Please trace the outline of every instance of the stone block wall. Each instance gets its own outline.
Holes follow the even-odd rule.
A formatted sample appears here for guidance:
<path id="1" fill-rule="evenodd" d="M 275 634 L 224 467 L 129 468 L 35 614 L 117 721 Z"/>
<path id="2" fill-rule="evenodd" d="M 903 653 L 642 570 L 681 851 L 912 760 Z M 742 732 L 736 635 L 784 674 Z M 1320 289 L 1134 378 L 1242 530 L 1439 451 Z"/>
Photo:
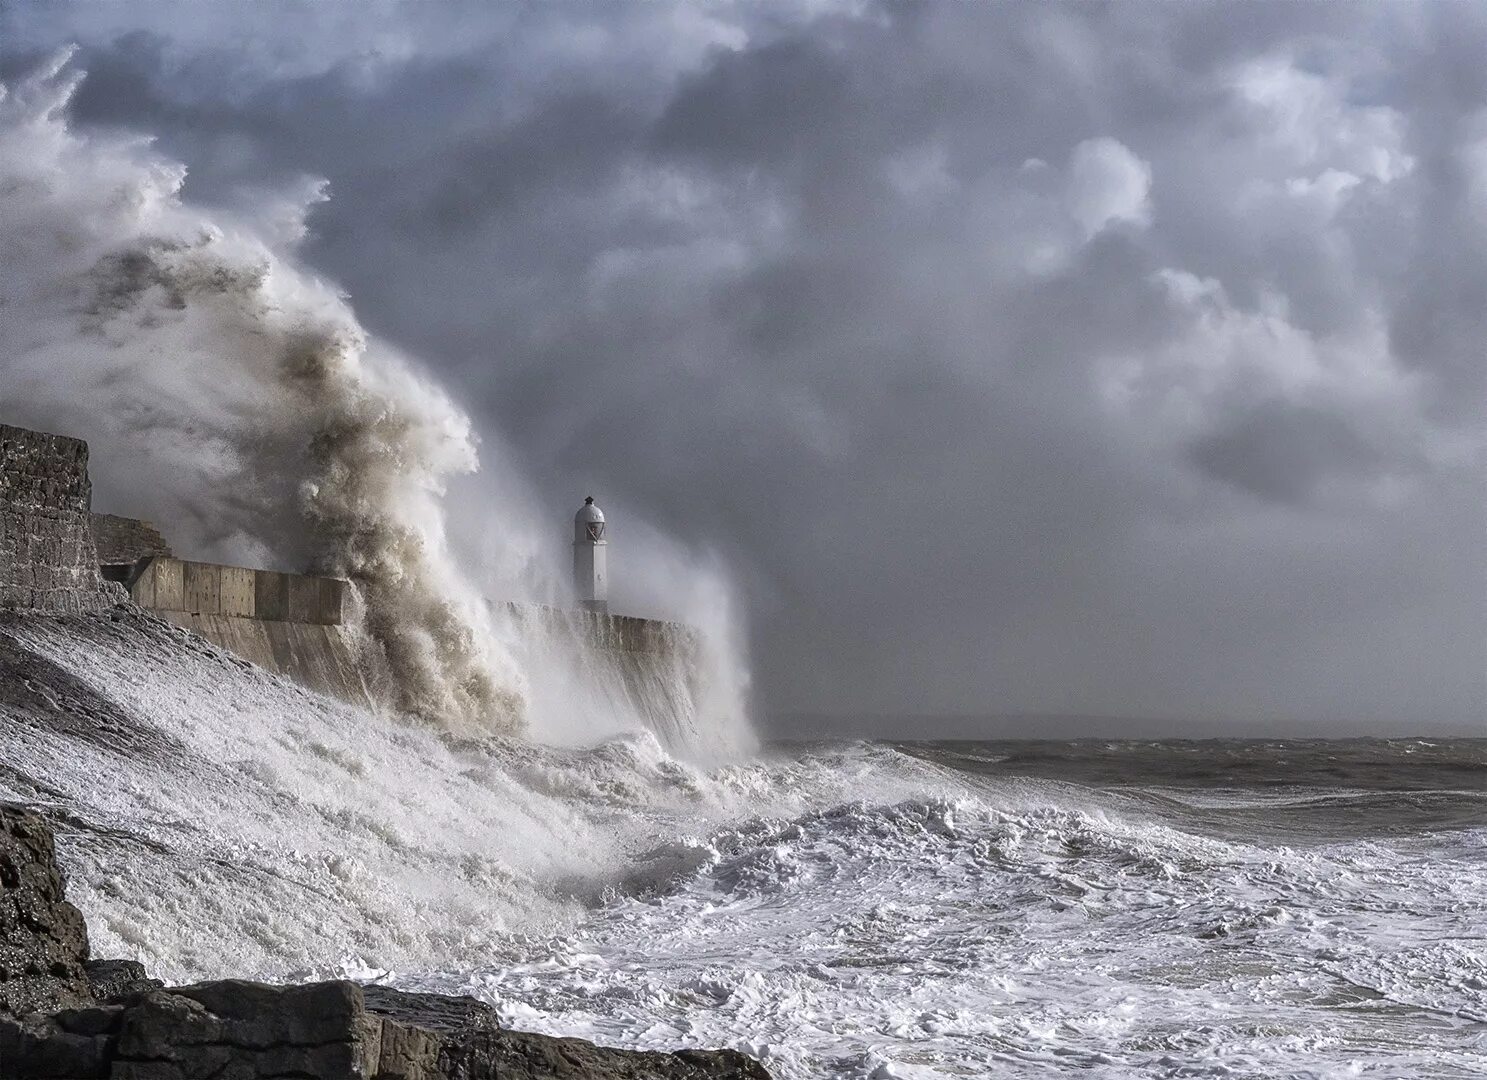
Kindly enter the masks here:
<path id="1" fill-rule="evenodd" d="M 171 556 L 172 552 L 164 537 L 151 522 L 116 515 L 92 513 L 90 522 L 99 562 L 106 565 L 129 565 L 151 556 Z"/>
<path id="2" fill-rule="evenodd" d="M 0 610 L 22 610 L 49 613 L 74 613 L 108 607 L 117 599 L 101 580 L 90 522 L 91 487 L 88 475 L 88 448 L 81 440 L 0 424 Z"/>

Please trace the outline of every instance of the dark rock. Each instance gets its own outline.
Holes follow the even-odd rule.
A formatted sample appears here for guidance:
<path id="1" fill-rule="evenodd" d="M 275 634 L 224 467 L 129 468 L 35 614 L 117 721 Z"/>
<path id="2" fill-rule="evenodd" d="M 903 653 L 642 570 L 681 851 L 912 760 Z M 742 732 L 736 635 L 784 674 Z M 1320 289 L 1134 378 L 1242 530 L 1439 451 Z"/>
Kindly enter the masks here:
<path id="1" fill-rule="evenodd" d="M 769 1080 L 769 1073 L 754 1059 L 732 1050 L 688 1050 L 670 1053 L 616 1050 L 578 1039 L 552 1037 L 526 1033 L 504 1032 L 494 1037 L 478 1037 L 461 1046 L 458 1052 L 443 1058 L 447 1080 Z"/>
<path id="2" fill-rule="evenodd" d="M 122 1013 L 122 1008 L 96 1010 L 66 1010 L 55 1015 L 35 1014 L 20 1020 L 0 1018 L 0 1074 L 7 1080 L 91 1080 L 110 1076 L 114 1030 Z M 68 1031 L 67 1021 L 78 1022 L 82 1013 L 88 1014 L 78 1025 L 82 1030 Z"/>
<path id="3" fill-rule="evenodd" d="M 379 986 L 363 987 L 366 1010 L 383 1019 L 381 1069 L 377 1076 L 461 1080 L 767 1080 L 770 1075 L 756 1060 L 730 1050 L 690 1050 L 673 1053 L 630 1051 L 607 1048 L 582 1040 L 500 1030 L 494 1009 L 476 999 L 399 991 Z M 402 1059 L 389 1055 L 389 1049 L 399 1047 L 410 1031 L 424 1035 L 419 1051 Z M 395 1071 L 403 1060 L 417 1064 L 423 1071 Z M 434 1071 L 429 1071 L 430 1049 L 436 1049 Z M 429 1048 L 427 1036 L 434 1036 L 438 1047 Z"/>
<path id="4" fill-rule="evenodd" d="M 0 1015 L 18 1016 L 76 1005 L 91 1004 L 92 997 L 85 969 L 89 949 L 86 925 L 80 912 L 64 898 L 63 882 L 56 864 L 52 832 L 40 815 L 22 808 L 0 803 Z"/>
<path id="5" fill-rule="evenodd" d="M 345 981 L 282 987 L 230 980 L 140 994 L 128 1004 L 72 1010 L 0 1023 L 0 1058 L 7 1080 L 47 1080 L 107 1077 L 111 1080 L 195 1080 L 206 1077 L 292 1077 L 301 1080 L 769 1080 L 759 1063 L 732 1051 L 637 1052 L 604 1048 L 585 1041 L 501 1031 L 489 1006 L 473 1000 L 370 988 L 371 1005 L 361 986 Z"/>
<path id="6" fill-rule="evenodd" d="M 340 982 L 278 987 L 235 980 L 145 994 L 123 1010 L 109 1076 L 122 1080 L 193 1080 L 200 1077 L 297 1077 L 330 1080 L 357 1080 L 374 1077 L 381 1025 L 368 1021 L 356 984 Z"/>
<path id="7" fill-rule="evenodd" d="M 143 964 L 131 960 L 116 959 L 112 960 L 91 960 L 86 965 L 86 974 L 92 994 L 96 1001 L 107 1003 L 117 1002 L 150 990 L 163 988 L 164 982 L 148 977 Z"/>
<path id="8" fill-rule="evenodd" d="M 496 1010 L 484 1002 L 465 996 L 452 996 L 399 990 L 379 985 L 364 985 L 362 989 L 365 1006 L 368 1011 L 402 1024 L 419 1026 L 437 1032 L 450 1033 L 499 1029 Z"/>

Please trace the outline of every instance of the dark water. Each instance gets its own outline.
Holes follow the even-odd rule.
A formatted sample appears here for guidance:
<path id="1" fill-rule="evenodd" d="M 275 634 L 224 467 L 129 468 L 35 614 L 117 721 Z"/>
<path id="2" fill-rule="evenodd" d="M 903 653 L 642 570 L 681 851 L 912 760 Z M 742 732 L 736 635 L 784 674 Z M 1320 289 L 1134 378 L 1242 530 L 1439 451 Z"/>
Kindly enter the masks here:
<path id="1" fill-rule="evenodd" d="M 898 742 L 891 745 L 901 752 L 976 777 L 1054 780 L 1124 795 L 1147 806 L 1159 817 L 1182 817 L 1190 825 L 1228 837 L 1257 836 L 1292 842 L 1469 829 L 1487 827 L 1487 739 L 1437 739 L 1263 740 L 1048 740 Z"/>

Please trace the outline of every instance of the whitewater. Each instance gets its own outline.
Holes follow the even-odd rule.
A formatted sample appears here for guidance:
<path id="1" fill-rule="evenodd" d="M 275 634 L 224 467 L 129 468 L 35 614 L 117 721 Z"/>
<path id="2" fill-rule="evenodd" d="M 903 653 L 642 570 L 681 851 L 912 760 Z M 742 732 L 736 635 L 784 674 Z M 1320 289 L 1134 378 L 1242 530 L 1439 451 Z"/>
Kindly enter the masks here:
<path id="1" fill-rule="evenodd" d="M 96 954 L 134 957 L 174 982 L 231 975 L 283 980 L 338 976 L 475 996 L 495 1005 L 510 1026 L 631 1047 L 728 1046 L 758 1055 L 778 1077 L 911 1078 L 981 1076 L 1472 1077 L 1487 1071 L 1487 740 L 1301 743 L 827 744 L 780 747 L 726 765 L 690 765 L 642 733 L 566 750 L 495 736 L 475 739 L 322 699 L 140 612 L 61 619 L 9 617 L 0 628 L 0 797 L 41 806 L 57 824 L 70 895 L 88 917 Z"/>
<path id="2" fill-rule="evenodd" d="M 701 627 L 699 671 L 661 673 L 639 693 L 569 646 L 536 641 L 500 601 L 570 602 L 542 507 L 492 431 L 483 433 L 416 361 L 364 331 L 346 297 L 300 264 L 297 249 L 321 186 L 208 208 L 186 198 L 186 170 L 136 134 L 73 131 L 67 106 L 80 78 L 65 53 L 0 95 L 0 405 L 6 421 L 88 438 L 96 490 L 114 509 L 151 518 L 191 557 L 336 574 L 353 582 L 356 630 L 395 675 L 379 709 L 322 699 L 134 608 L 68 618 L 0 615 L 0 798 L 39 806 L 58 830 L 59 854 L 99 956 L 133 957 L 172 982 L 226 976 L 292 980 L 339 975 L 482 997 L 512 1026 L 633 1047 L 730 1046 L 758 1055 L 778 1077 L 1466 1077 L 1487 1074 L 1485 743 L 1448 743 L 964 746 L 858 743 L 757 747 L 747 716 L 747 670 L 726 575 L 708 557 L 654 531 L 626 557 L 663 615 Z"/>

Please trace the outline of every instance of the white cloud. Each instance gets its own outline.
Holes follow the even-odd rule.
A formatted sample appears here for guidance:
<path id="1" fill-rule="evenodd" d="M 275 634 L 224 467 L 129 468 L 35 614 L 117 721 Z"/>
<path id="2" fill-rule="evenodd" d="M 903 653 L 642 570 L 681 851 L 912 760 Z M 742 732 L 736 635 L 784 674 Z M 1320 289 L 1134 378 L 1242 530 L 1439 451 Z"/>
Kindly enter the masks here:
<path id="1" fill-rule="evenodd" d="M 1151 213 L 1149 198 L 1152 176 L 1150 165 L 1117 140 L 1108 136 L 1083 141 L 1076 146 L 1071 157 L 1066 189 L 1067 208 L 1088 237 L 1092 237 L 1113 224 L 1123 222 L 1141 225 L 1149 224 Z"/>

